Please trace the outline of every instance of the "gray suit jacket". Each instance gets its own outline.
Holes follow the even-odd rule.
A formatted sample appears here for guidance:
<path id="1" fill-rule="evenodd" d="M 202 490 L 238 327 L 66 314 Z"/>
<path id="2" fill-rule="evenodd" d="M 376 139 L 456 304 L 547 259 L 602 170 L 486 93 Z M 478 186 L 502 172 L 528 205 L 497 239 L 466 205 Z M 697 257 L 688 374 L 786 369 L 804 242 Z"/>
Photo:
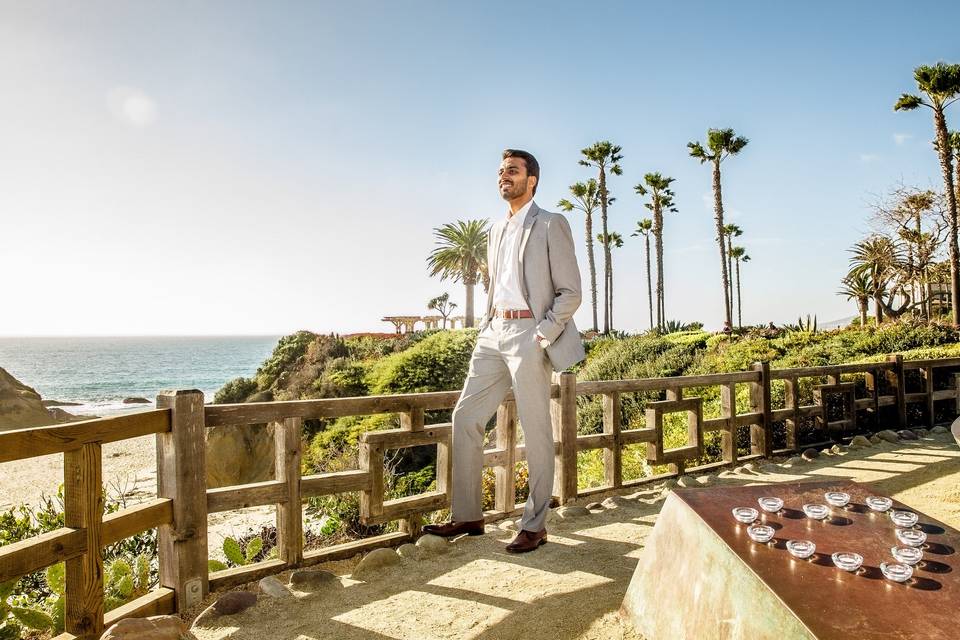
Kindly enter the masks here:
<path id="1" fill-rule="evenodd" d="M 562 371 L 586 358 L 581 337 L 572 317 L 581 302 L 581 276 L 578 268 L 571 229 L 565 216 L 541 210 L 533 201 L 525 219 L 519 250 L 520 271 L 523 275 L 521 282 L 524 297 L 538 324 L 537 330 L 552 343 L 545 349 L 555 371 Z M 497 225 L 497 232 L 491 231 L 488 238 L 487 254 L 490 279 L 486 313 L 481 331 L 493 318 L 494 287 L 497 279 L 498 253 L 503 225 Z"/>

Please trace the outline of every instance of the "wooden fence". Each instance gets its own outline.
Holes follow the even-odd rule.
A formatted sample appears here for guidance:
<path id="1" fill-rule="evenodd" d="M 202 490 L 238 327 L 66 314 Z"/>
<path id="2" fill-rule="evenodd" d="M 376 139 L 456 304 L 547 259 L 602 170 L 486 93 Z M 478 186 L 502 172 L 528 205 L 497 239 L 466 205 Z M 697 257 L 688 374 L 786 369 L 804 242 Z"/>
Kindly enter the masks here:
<path id="1" fill-rule="evenodd" d="M 157 409 L 124 416 L 0 433 L 0 462 L 23 460 L 46 454 L 64 453 L 64 528 L 0 548 L 0 583 L 66 561 L 66 631 L 57 640 L 98 637 L 103 628 L 122 618 L 182 611 L 200 602 L 210 590 L 223 589 L 284 570 L 349 557 L 361 552 L 410 541 L 418 535 L 424 514 L 448 507 L 451 493 L 451 424 L 425 424 L 425 412 L 452 409 L 459 395 L 458 391 L 350 398 L 205 406 L 200 391 L 171 391 L 158 396 Z M 878 426 L 884 406 L 892 417 L 882 426 L 906 429 L 909 415 L 919 415 L 923 426 L 933 426 L 939 403 L 949 403 L 946 415 L 960 415 L 960 359 L 905 361 L 897 354 L 882 362 L 774 370 L 758 362 L 749 371 L 682 377 L 578 382 L 572 373 L 557 374 L 550 390 L 556 461 L 555 493 L 561 505 L 579 497 L 615 491 L 681 473 L 705 454 L 705 433 L 720 432 L 722 461 L 690 468 L 701 471 L 756 458 L 796 451 L 812 444 L 797 441 L 801 420 L 811 420 L 834 442 L 859 431 L 858 415 L 865 412 Z M 273 423 L 275 442 L 275 478 L 269 481 L 212 489 L 206 487 L 206 427 Z M 277 505 L 278 558 L 208 573 L 207 515 L 259 505 Z M 301 476 L 303 420 L 396 412 L 400 418 L 399 429 L 365 432 L 360 438 L 359 469 Z M 157 499 L 103 516 L 102 444 L 156 433 L 158 480 Z M 103 547 L 156 526 L 158 534 L 160 588 L 104 615 Z M 361 518 L 369 524 L 399 521 L 399 531 L 318 549 L 304 550 L 302 503 L 306 498 L 359 491 Z M 523 506 L 515 504 L 516 464 L 525 459 L 525 447 L 518 443 L 515 401 L 510 393 L 496 413 L 495 446 L 484 451 L 484 465 L 495 473 L 494 509 L 484 515 L 492 521 L 518 513 Z M 385 500 L 385 452 L 424 444 L 437 446 L 436 487 L 431 493 Z M 649 464 L 666 466 L 664 475 L 624 480 L 622 448 L 646 442 Z M 579 489 L 577 468 L 578 452 L 602 449 L 605 480 L 603 486 Z M 663 398 L 646 402 L 644 428 L 623 428 L 622 396 L 639 392 L 654 392 Z M 582 396 L 602 397 L 602 433 L 578 434 L 578 400 Z M 687 443 L 675 448 L 664 447 L 664 416 L 679 412 L 687 415 Z M 704 419 L 703 397 L 689 394 L 691 388 L 719 387 L 720 417 Z M 800 385 L 802 379 L 812 379 L 813 404 L 801 405 Z M 737 385 L 747 385 L 750 410 L 737 412 Z M 749 429 L 749 453 L 739 454 L 740 429 Z M 773 384 L 783 385 L 783 406 L 772 407 Z M 774 449 L 774 428 L 781 423 L 785 447 Z M 920 372 L 918 390 L 907 390 L 914 371 Z M 864 378 L 861 397 L 852 376 Z M 828 407 L 840 408 L 840 416 L 830 419 Z"/>

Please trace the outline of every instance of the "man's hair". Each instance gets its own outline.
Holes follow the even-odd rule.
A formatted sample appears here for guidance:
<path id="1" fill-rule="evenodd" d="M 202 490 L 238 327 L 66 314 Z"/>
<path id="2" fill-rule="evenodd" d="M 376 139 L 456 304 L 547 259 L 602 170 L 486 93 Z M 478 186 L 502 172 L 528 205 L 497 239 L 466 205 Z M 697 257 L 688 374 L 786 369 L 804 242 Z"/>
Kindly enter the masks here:
<path id="1" fill-rule="evenodd" d="M 514 149 L 507 149 L 503 151 L 502 160 L 513 157 L 520 158 L 524 160 L 528 176 L 536 176 L 537 182 L 533 188 L 533 194 L 536 195 L 537 186 L 539 185 L 540 171 L 539 163 L 533 155 L 527 151 Z"/>

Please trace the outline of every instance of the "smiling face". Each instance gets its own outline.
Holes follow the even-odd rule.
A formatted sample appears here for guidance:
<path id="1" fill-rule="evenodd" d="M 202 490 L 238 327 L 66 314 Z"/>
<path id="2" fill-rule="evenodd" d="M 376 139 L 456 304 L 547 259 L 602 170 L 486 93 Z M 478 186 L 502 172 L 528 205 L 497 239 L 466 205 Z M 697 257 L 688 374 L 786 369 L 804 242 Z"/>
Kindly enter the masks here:
<path id="1" fill-rule="evenodd" d="M 533 190 L 537 182 L 537 178 L 528 174 L 526 163 L 524 159 L 517 157 L 509 157 L 502 160 L 498 174 L 498 185 L 501 197 L 505 200 L 510 201 L 521 199 L 531 199 L 533 195 Z"/>

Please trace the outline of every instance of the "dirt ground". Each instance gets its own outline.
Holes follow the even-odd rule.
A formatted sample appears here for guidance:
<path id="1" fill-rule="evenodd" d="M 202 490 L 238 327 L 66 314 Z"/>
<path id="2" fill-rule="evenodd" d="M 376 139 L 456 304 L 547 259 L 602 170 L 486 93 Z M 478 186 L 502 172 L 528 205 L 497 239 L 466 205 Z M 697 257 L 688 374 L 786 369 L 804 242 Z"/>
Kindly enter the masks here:
<path id="1" fill-rule="evenodd" d="M 501 640 L 547 638 L 551 640 L 640 639 L 617 613 L 647 535 L 655 524 L 665 494 L 655 485 L 590 514 L 565 520 L 554 517 L 548 525 L 550 543 L 531 554 L 510 555 L 502 548 L 512 537 L 511 522 L 489 525 L 486 535 L 455 540 L 449 553 L 406 561 L 362 582 L 348 577 L 359 558 L 318 566 L 340 575 L 339 582 L 314 594 L 298 593 L 290 600 L 261 596 L 257 605 L 238 615 L 204 619 L 192 629 L 199 640 L 326 640 L 425 640 L 438 639 Z M 786 466 L 767 463 L 755 471 L 741 468 L 706 477 L 684 478 L 684 482 L 704 481 L 712 485 L 735 485 L 802 480 L 848 479 L 868 483 L 933 517 L 960 529 L 960 450 L 949 434 L 909 443 L 883 444 Z M 242 588 L 257 592 L 256 582 Z M 288 573 L 277 576 L 285 583 Z"/>

